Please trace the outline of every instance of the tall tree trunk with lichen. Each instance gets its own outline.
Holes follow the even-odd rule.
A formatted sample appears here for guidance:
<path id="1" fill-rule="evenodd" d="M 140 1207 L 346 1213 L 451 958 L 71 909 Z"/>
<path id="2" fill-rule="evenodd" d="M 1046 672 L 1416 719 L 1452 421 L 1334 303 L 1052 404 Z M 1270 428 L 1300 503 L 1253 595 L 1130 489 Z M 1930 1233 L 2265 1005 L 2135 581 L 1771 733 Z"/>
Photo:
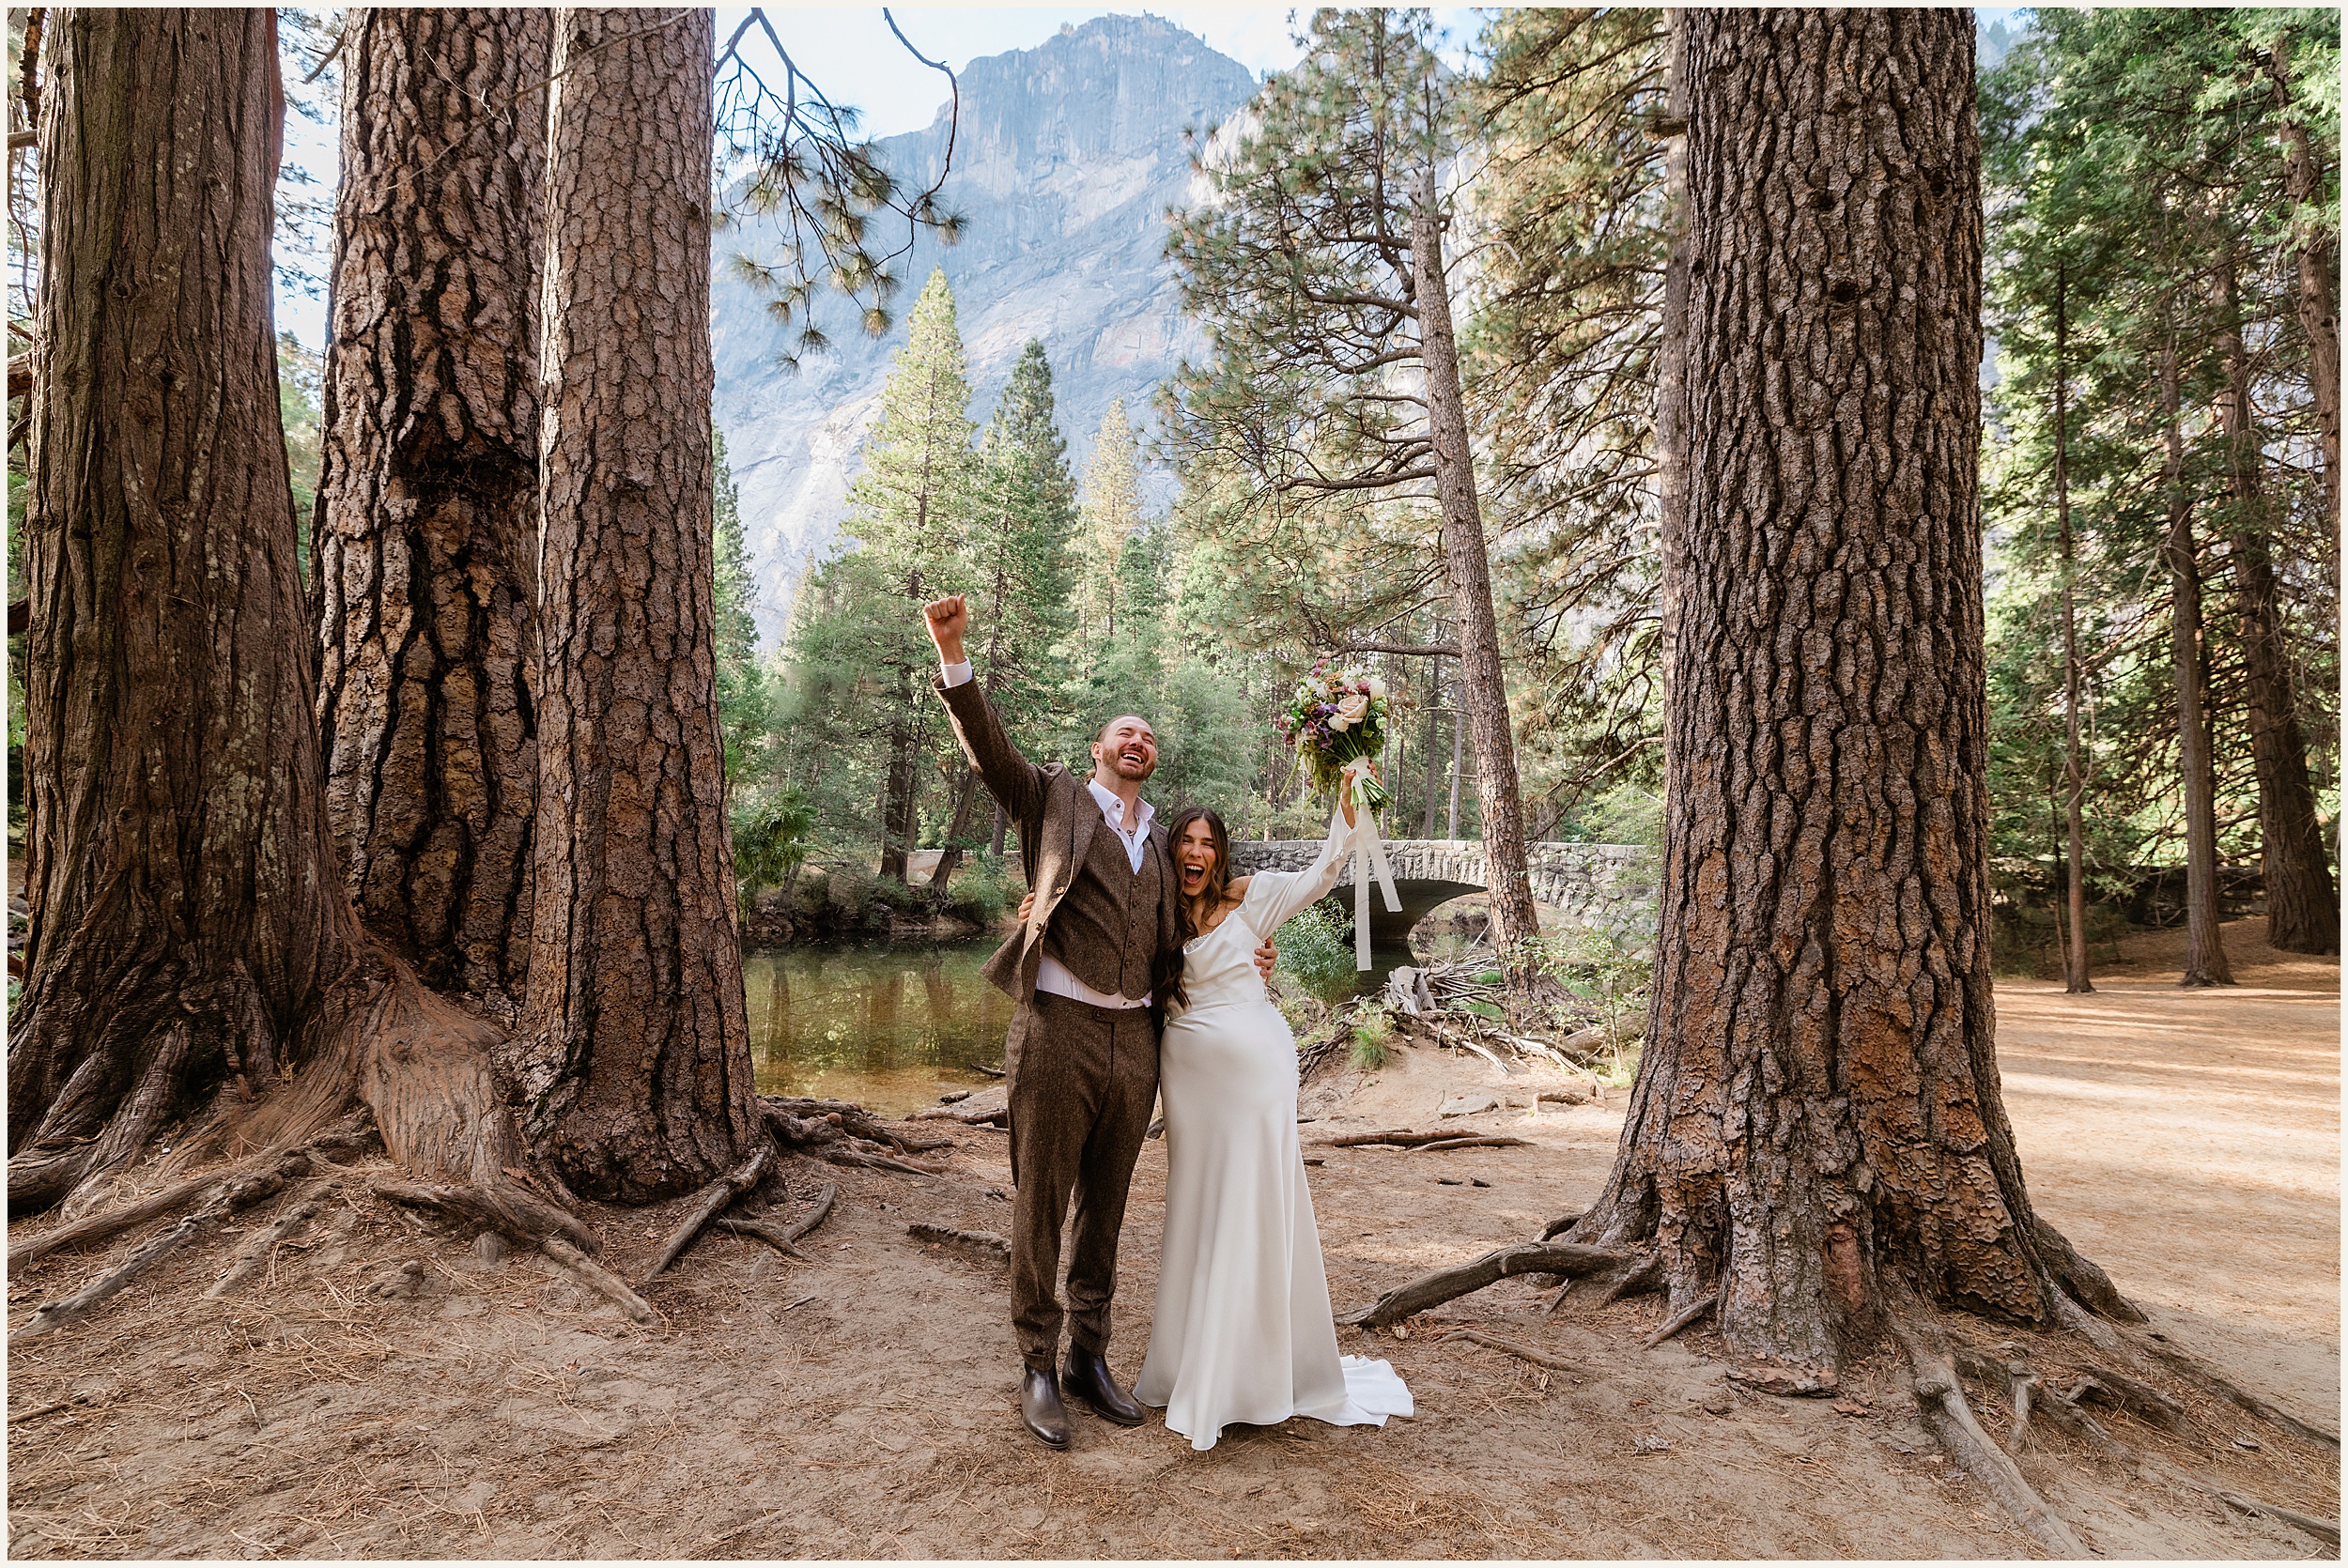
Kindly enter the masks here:
<path id="1" fill-rule="evenodd" d="M 533 572 L 537 529 L 537 298 L 548 11 L 377 8 L 351 11 L 344 44 L 345 92 L 321 481 L 313 552 L 321 603 L 319 721 L 328 807 L 361 917 L 429 983 L 511 1019 L 527 975 L 537 767 L 531 681 L 535 654 Z"/>
<path id="2" fill-rule="evenodd" d="M 707 9 L 654 22 L 650 12 L 566 8 L 554 13 L 547 161 L 541 531 L 538 543 L 539 774 L 532 950 L 517 1056 L 533 1142 L 579 1192 L 641 1202 L 697 1186 L 737 1162 L 757 1132 L 715 679 L 709 290 L 713 21 Z"/>
<path id="3" fill-rule="evenodd" d="M 1677 1309 L 1712 1297 L 1738 1378 L 1784 1392 L 1834 1388 L 1847 1349 L 1906 1294 L 2029 1322 L 2051 1318 L 2061 1292 L 2124 1315 L 2108 1283 L 2032 1213 L 2000 1099 L 1991 1012 L 1985 671 L 1978 481 L 1982 217 L 1970 11 L 1812 10 L 1687 12 L 1688 239 L 1686 509 L 1668 707 L 1670 787 L 1661 936 L 1647 1040 L 1608 1187 L 1571 1238 L 1648 1251 Z"/>
<path id="4" fill-rule="evenodd" d="M 1460 383 L 1445 268 L 1435 172 L 1423 172 L 1412 220 L 1413 300 L 1420 331 L 1420 359 L 1442 518 L 1442 542 L 1459 633 L 1460 701 L 1475 744 L 1479 807 L 1495 942 L 1507 959 L 1511 985 L 1521 988 L 1529 983 L 1530 971 L 1522 947 L 1538 932 L 1537 914 L 1531 890 L 1520 785 L 1491 587 L 1489 563 Z"/>
<path id="5" fill-rule="evenodd" d="M 2258 783 L 2263 873 L 2271 945 L 2286 952 L 2339 952 L 2339 904 L 2308 770 L 2304 736 L 2297 718 L 2261 480 L 2262 452 L 2251 406 L 2251 367 L 2241 331 L 2236 254 L 2229 248 L 2217 270 L 2217 350 L 2224 371 L 2218 407 L 2227 450 L 2230 548 L 2252 750 Z"/>
<path id="6" fill-rule="evenodd" d="M 2163 340 L 2156 362 L 2164 425 L 2164 478 L 2169 515 L 2162 551 L 2170 584 L 2171 657 L 2180 745 L 2180 767 L 2186 832 L 2186 945 L 2180 985 L 2191 988 L 2234 983 L 2224 950 L 2217 896 L 2214 767 L 2207 714 L 2201 577 L 2192 525 L 2192 497 L 2186 484 L 2178 359 L 2174 331 L 2167 317 L 2172 302 L 2162 300 Z"/>
<path id="7" fill-rule="evenodd" d="M 494 1031 L 432 997 L 363 930 L 343 886 L 321 785 L 309 638 L 278 404 L 270 253 L 283 105 L 270 9 L 81 9 L 54 20 L 42 131 L 45 268 L 36 321 L 39 367 L 26 528 L 33 622 L 25 663 L 31 809 L 27 985 L 9 1020 L 9 1205 L 13 1213 L 93 1196 L 178 1115 L 197 1114 L 169 1157 L 181 1169 L 225 1149 L 286 1147 L 363 1099 L 395 1159 L 411 1170 L 496 1183 L 520 1156 L 487 1067 Z"/>

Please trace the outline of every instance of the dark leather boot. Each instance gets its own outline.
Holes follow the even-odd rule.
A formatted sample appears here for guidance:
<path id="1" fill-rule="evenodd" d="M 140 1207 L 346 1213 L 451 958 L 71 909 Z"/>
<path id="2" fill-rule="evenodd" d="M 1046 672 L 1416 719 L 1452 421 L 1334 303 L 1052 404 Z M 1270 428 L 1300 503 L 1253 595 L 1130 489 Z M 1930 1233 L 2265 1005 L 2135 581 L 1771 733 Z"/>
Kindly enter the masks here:
<path id="1" fill-rule="evenodd" d="M 1027 1428 L 1043 1443 L 1056 1450 L 1066 1450 L 1070 1441 L 1069 1426 L 1055 1377 L 1049 1370 L 1040 1370 L 1030 1367 L 1024 1370 L 1021 1397 L 1021 1412 Z"/>
<path id="2" fill-rule="evenodd" d="M 1061 1379 L 1065 1391 L 1087 1406 L 1103 1418 L 1120 1425 L 1134 1426 L 1143 1423 L 1147 1414 L 1116 1382 L 1102 1353 L 1071 1345 Z"/>

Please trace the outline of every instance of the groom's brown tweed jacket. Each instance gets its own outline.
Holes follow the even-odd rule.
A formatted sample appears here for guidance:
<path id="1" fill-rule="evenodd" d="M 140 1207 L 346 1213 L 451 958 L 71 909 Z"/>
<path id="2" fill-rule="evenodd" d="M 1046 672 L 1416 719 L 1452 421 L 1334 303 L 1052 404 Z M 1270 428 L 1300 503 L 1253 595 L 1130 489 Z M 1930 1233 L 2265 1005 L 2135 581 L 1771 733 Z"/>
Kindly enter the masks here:
<path id="1" fill-rule="evenodd" d="M 1148 995 L 1153 958 L 1176 943 L 1176 881 L 1162 829 L 1153 826 L 1138 873 L 1083 779 L 1060 765 L 1035 767 L 1013 748 L 975 680 L 949 688 L 935 682 L 967 757 L 1018 827 L 1027 876 L 1037 897 L 1027 923 L 989 961 L 984 973 L 1017 1003 L 1004 1049 L 1014 1194 L 1012 1234 L 1013 1323 L 1026 1365 L 1042 1373 L 1053 1368 L 1063 1321 L 1076 1345 L 1098 1352 L 1109 1343 L 1118 1246 L 1129 1187 L 1158 1085 L 1158 1028 L 1150 1011 L 1104 1009 L 1034 990 L 1046 953 L 1095 991 L 1132 997 Z M 1061 1232 L 1074 1198 L 1075 1218 L 1064 1314 L 1056 1291 Z"/>
<path id="2" fill-rule="evenodd" d="M 1114 856 L 1095 853 L 1095 830 L 1104 825 L 1102 811 L 1083 776 L 1059 764 L 1030 764 L 1012 744 L 975 679 L 950 687 L 933 678 L 964 751 L 1017 828 L 1027 881 L 1036 897 L 1028 918 L 988 961 L 982 973 L 1018 1005 L 1006 1043 L 1006 1084 L 1015 1079 L 1027 1033 L 1033 1023 L 1031 1005 L 1042 960 L 1048 952 L 1086 984 L 1105 993 L 1147 995 L 1154 955 L 1176 945 L 1177 887 L 1162 825 L 1152 824 L 1144 877 L 1104 876 L 1104 869 L 1128 870 L 1131 864 L 1112 833 L 1105 838 Z M 1135 895 L 1154 899 L 1136 908 Z"/>

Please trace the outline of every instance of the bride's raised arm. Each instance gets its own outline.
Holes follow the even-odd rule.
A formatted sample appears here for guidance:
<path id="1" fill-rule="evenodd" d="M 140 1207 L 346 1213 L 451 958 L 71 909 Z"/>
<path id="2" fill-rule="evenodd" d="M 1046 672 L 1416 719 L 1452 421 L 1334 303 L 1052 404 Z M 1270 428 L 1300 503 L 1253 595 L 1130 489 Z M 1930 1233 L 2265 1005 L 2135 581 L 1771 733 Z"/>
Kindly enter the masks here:
<path id="1" fill-rule="evenodd" d="M 1354 810 L 1349 799 L 1341 809 L 1333 813 L 1328 835 L 1315 862 L 1300 872 L 1258 872 L 1251 878 L 1245 903 L 1252 930 L 1268 938 L 1277 926 L 1328 894 L 1351 860 L 1353 848 L 1366 828 L 1362 822 L 1349 821 Z"/>

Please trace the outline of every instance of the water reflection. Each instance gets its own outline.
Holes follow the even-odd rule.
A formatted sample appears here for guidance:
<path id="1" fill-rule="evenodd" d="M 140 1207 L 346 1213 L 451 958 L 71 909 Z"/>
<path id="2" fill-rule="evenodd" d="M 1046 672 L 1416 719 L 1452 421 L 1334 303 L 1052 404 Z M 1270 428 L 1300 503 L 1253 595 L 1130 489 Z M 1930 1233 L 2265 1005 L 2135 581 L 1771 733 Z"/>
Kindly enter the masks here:
<path id="1" fill-rule="evenodd" d="M 979 973 L 995 942 L 984 941 L 932 946 L 800 947 L 744 954 L 744 973 L 757 1084 L 762 1092 L 857 1099 L 883 1115 L 901 1115 L 936 1102 L 938 1095 L 955 1087 L 975 1088 L 996 1081 L 978 1067 L 999 1064 L 1012 1005 Z"/>

